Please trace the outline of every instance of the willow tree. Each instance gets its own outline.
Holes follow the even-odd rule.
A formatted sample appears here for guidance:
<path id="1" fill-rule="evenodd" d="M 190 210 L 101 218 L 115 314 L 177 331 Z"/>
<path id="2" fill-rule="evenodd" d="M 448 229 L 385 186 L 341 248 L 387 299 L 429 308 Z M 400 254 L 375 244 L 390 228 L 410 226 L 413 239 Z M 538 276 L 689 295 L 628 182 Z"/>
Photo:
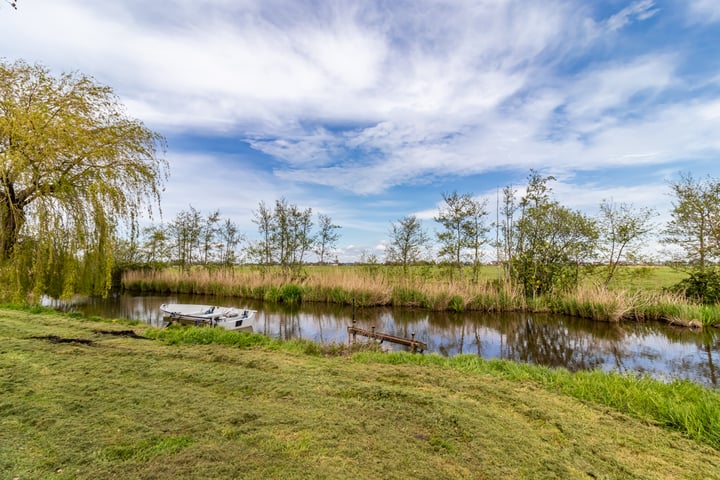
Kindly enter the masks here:
<path id="1" fill-rule="evenodd" d="M 140 209 L 159 205 L 161 187 L 166 178 L 167 163 L 162 156 L 165 146 L 164 138 L 145 127 L 141 121 L 128 117 L 113 90 L 80 73 L 53 74 L 45 67 L 18 61 L 14 63 L 0 63 L 0 264 L 13 284 L 8 288 L 13 291 L 59 294 L 72 292 L 78 288 L 101 294 L 109 288 L 113 261 L 112 245 L 118 227 L 124 222 L 133 224 Z"/>

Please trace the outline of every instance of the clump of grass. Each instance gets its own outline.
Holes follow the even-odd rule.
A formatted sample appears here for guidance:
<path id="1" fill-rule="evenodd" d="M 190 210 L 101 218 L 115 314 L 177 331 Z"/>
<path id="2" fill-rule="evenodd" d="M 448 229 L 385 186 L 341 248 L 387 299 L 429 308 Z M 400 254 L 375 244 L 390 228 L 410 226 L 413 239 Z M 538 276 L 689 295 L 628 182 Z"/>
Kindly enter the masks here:
<path id="1" fill-rule="evenodd" d="M 465 310 L 465 302 L 462 296 L 458 295 L 453 295 L 450 299 L 448 303 L 448 308 L 455 312 L 461 312 Z"/>
<path id="2" fill-rule="evenodd" d="M 145 337 L 163 342 L 169 345 L 222 345 L 240 348 L 264 348 L 287 351 L 318 356 L 347 356 L 355 353 L 367 351 L 381 351 L 380 345 L 376 342 L 357 342 L 350 344 L 339 343 L 323 344 L 305 339 L 277 340 L 264 335 L 247 332 L 237 332 L 218 328 L 175 325 L 167 328 L 151 328 L 146 331 Z"/>
<path id="3" fill-rule="evenodd" d="M 552 312 L 601 321 L 616 322 L 628 318 L 633 309 L 634 298 L 623 291 L 609 290 L 600 286 L 582 287 L 571 293 L 553 298 L 551 302 Z"/>
<path id="4" fill-rule="evenodd" d="M 392 292 L 392 302 L 394 306 L 413 307 L 427 307 L 430 303 L 428 297 L 422 292 L 417 289 L 399 286 L 394 288 Z"/>
<path id="5" fill-rule="evenodd" d="M 720 326 L 720 305 L 715 304 L 713 305 L 701 305 L 697 306 L 697 318 L 699 318 L 703 325 L 710 326 Z"/>
<path id="6" fill-rule="evenodd" d="M 95 453 L 96 457 L 105 462 L 115 462 L 148 461 L 156 457 L 176 454 L 193 443 L 192 438 L 184 435 L 161 438 L 155 438 L 145 439 L 132 444 L 125 444 L 109 446 Z"/>
<path id="7" fill-rule="evenodd" d="M 165 328 L 152 328 L 147 330 L 145 334 L 147 338 L 155 339 L 170 345 L 205 345 L 214 344 L 248 348 L 253 347 L 277 347 L 278 342 L 266 336 L 247 332 L 238 332 L 227 330 L 220 328 L 185 326 L 179 325 Z"/>
<path id="8" fill-rule="evenodd" d="M 280 289 L 279 293 L 279 297 L 280 301 L 289 304 L 298 304 L 301 302 L 303 295 L 303 290 L 300 286 L 293 284 L 284 284 Z"/>
<path id="9" fill-rule="evenodd" d="M 263 301 L 264 300 L 271 303 L 279 303 L 280 299 L 280 289 L 274 286 L 270 286 L 264 293 Z"/>
<path id="10" fill-rule="evenodd" d="M 709 390 L 689 381 L 677 380 L 670 383 L 664 383 L 645 377 L 639 377 L 609 373 L 594 372 L 579 372 L 558 382 L 560 390 L 580 398 L 609 406 L 639 418 L 655 422 L 669 428 L 676 430 L 697 441 L 720 450 L 720 393 Z"/>

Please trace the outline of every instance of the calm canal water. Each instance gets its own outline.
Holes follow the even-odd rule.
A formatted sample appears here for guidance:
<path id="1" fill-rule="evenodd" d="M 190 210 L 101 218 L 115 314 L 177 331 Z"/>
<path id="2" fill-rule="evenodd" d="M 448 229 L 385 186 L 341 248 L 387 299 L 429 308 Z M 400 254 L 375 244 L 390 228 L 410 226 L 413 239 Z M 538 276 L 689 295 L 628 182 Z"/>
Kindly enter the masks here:
<path id="1" fill-rule="evenodd" d="M 554 367 L 563 367 L 572 371 L 591 369 L 645 374 L 661 379 L 685 378 L 718 389 L 720 370 L 716 363 L 720 363 L 720 328 L 697 331 L 655 323 L 628 323 L 612 324 L 547 314 L 495 314 L 434 312 L 380 308 L 353 309 L 349 307 L 321 305 L 305 305 L 293 307 L 227 298 L 177 295 L 167 296 L 140 296 L 120 295 L 106 299 L 95 298 L 63 308 L 78 310 L 87 315 L 138 320 L 157 326 L 163 321 L 159 306 L 163 303 L 189 303 L 245 307 L 258 310 L 253 323 L 254 331 L 279 339 L 302 338 L 324 343 L 342 343 L 348 340 L 347 327 L 355 319 L 357 327 L 408 337 L 415 333 L 416 339 L 427 343 L 429 351 L 445 356 L 472 354 L 487 358 L 499 358 Z M 384 344 L 389 349 L 401 350 L 405 347 Z"/>

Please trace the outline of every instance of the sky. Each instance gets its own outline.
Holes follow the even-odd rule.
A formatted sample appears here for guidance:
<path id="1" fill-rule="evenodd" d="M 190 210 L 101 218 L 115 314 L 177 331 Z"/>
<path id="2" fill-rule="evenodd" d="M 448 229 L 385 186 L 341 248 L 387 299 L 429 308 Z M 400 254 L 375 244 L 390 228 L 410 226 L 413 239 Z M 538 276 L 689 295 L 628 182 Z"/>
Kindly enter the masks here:
<path id="1" fill-rule="evenodd" d="M 167 223 L 191 206 L 206 215 L 218 209 L 223 219 L 231 219 L 250 240 L 259 236 L 252 218 L 261 201 L 271 206 L 279 199 L 330 217 L 340 228 L 335 257 L 344 262 L 374 255 L 382 261 L 392 223 L 410 215 L 418 216 L 429 235 L 440 229 L 434 221 L 444 193 L 467 193 L 489 202 L 489 223 L 494 222 L 498 190 L 510 184 L 521 193 L 531 169 L 557 178 L 551 185 L 555 199 L 567 207 L 595 216 L 603 200 L 657 210 L 657 231 L 668 218 L 673 200 L 669 185 L 683 173 L 720 178 L 720 1 L 714 0 L 368 0 L 358 1 L 253 0 L 113 0 L 18 0 L 17 10 L 0 1 L 0 60 L 43 64 L 54 72 L 81 72 L 112 88 L 131 116 L 167 138 L 170 173 L 162 198 L 162 220 Z"/>

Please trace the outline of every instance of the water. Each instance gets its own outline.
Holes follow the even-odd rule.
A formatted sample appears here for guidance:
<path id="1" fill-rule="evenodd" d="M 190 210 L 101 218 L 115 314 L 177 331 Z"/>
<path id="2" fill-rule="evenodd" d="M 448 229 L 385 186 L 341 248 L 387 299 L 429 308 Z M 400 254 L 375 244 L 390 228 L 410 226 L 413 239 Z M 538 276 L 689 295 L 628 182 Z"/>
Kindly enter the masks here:
<path id="1" fill-rule="evenodd" d="M 408 338 L 414 333 L 416 339 L 426 343 L 429 351 L 445 356 L 472 354 L 487 358 L 499 358 L 554 367 L 563 367 L 572 371 L 593 369 L 644 374 L 663 380 L 682 378 L 717 388 L 719 372 L 716 363 L 720 357 L 720 329 L 697 331 L 655 323 L 605 323 L 547 314 L 503 314 L 431 312 L 419 310 L 380 308 L 356 309 L 331 305 L 305 305 L 294 307 L 228 298 L 174 295 L 164 296 L 138 296 L 121 295 L 105 299 L 95 298 L 61 307 L 80 311 L 87 315 L 138 320 L 157 326 L 162 325 L 163 319 L 158 307 L 163 303 L 191 303 L 245 307 L 258 310 L 253 323 L 254 331 L 279 339 L 303 338 L 328 344 L 348 342 L 347 327 L 355 320 L 357 326 Z M 402 350 L 401 346 L 385 344 L 387 349 Z"/>

